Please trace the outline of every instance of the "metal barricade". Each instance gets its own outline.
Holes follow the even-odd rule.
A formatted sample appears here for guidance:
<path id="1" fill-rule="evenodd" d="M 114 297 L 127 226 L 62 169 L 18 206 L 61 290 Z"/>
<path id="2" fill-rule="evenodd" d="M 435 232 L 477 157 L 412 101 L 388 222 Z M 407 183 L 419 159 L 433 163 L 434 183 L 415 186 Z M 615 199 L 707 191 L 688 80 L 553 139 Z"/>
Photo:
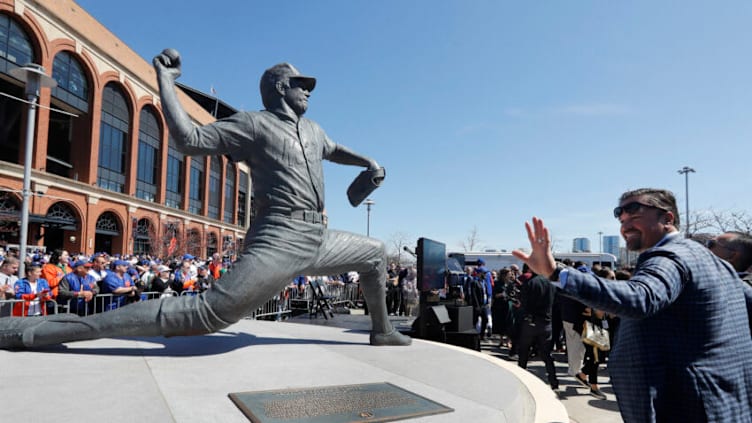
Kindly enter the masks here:
<path id="1" fill-rule="evenodd" d="M 58 313 L 64 313 L 77 314 L 82 316 L 86 316 L 108 311 L 128 305 L 128 303 L 118 307 L 117 303 L 113 303 L 113 299 L 119 295 L 109 293 L 107 294 L 97 294 L 90 302 L 86 303 L 84 307 L 79 306 L 75 307 L 71 304 L 80 299 L 72 298 L 63 303 L 58 303 Z M 140 301 L 145 301 L 158 300 L 163 297 L 175 297 L 179 294 L 173 291 L 160 292 L 154 291 L 147 291 L 139 293 Z"/>
<path id="2" fill-rule="evenodd" d="M 247 317 L 253 319 L 269 319 L 280 320 L 291 314 L 296 310 L 302 313 L 309 313 L 313 296 L 311 287 L 306 285 L 301 293 L 296 286 L 289 286 L 279 295 L 273 297 Z M 128 304 L 119 305 L 115 300 L 118 295 L 110 294 L 98 294 L 79 312 L 78 307 L 72 307 L 72 302 L 79 299 L 73 298 L 59 304 L 53 301 L 49 302 L 52 308 L 48 313 L 76 313 L 83 316 L 109 311 L 121 307 L 127 306 Z M 333 304 L 348 307 L 357 307 L 358 303 L 363 300 L 357 283 L 349 283 L 342 285 L 324 285 L 328 294 L 334 297 Z M 151 291 L 140 293 L 140 301 L 147 301 L 158 300 L 166 296 L 177 296 L 198 295 L 196 291 L 185 291 L 179 294 L 174 291 L 158 292 Z M 0 300 L 0 317 L 11 316 L 14 305 L 22 302 L 22 308 L 26 308 L 24 300 Z"/>
<path id="3" fill-rule="evenodd" d="M 157 300 L 164 297 L 177 297 L 178 293 L 174 291 L 171 290 L 167 291 L 160 292 L 156 291 L 146 291 L 141 293 L 140 296 L 142 301 Z"/>
<path id="4" fill-rule="evenodd" d="M 0 300 L 0 317 L 24 317 L 27 313 L 27 301 L 22 299 L 12 299 L 10 300 Z M 58 313 L 58 307 L 57 303 L 51 300 L 40 302 L 40 307 L 48 307 L 47 314 L 54 314 Z M 19 315 L 14 315 L 14 309 L 17 304 L 21 304 Z"/>
<path id="5" fill-rule="evenodd" d="M 247 317 L 248 319 L 267 320 L 281 320 L 287 316 L 291 311 L 289 307 L 289 298 L 283 293 L 280 295 L 275 296 Z"/>
<path id="6" fill-rule="evenodd" d="M 13 316 L 13 309 L 15 305 L 21 303 L 22 305 L 23 314 L 25 314 L 25 300 L 15 299 L 9 300 L 0 300 L 0 317 L 22 317 L 20 316 Z"/>

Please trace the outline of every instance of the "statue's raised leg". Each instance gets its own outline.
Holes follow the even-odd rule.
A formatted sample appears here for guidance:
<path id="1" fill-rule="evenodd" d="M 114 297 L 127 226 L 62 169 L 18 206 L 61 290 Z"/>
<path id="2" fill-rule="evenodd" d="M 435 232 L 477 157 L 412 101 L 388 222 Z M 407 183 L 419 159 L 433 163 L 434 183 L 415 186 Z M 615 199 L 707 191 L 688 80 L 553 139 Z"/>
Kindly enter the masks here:
<path id="1" fill-rule="evenodd" d="M 312 268 L 306 270 L 306 274 L 317 275 L 332 275 L 354 270 L 359 272 L 360 284 L 371 316 L 372 326 L 370 341 L 371 345 L 407 345 L 411 344 L 411 338 L 400 333 L 392 325 L 388 318 L 386 303 L 386 255 L 383 243 L 377 240 L 348 232 L 328 230 L 324 239 L 318 256 Z"/>

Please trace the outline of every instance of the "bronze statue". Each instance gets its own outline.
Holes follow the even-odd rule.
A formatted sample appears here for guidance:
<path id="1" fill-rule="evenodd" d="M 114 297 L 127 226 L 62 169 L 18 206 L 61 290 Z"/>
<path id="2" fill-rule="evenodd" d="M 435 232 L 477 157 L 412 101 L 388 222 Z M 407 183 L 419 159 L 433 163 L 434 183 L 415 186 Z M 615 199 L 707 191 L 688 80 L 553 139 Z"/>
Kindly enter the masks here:
<path id="1" fill-rule="evenodd" d="M 266 70 L 261 78 L 260 89 L 265 110 L 258 112 L 241 112 L 201 127 L 194 126 L 177 98 L 175 80 L 181 75 L 180 56 L 174 49 L 166 49 L 152 61 L 156 70 L 164 114 L 170 133 L 182 153 L 195 156 L 226 155 L 236 161 L 245 161 L 250 167 L 254 193 L 256 216 L 248 231 L 242 253 L 231 270 L 214 283 L 211 289 L 199 295 L 144 301 L 112 311 L 85 317 L 70 315 L 0 319 L 0 348 L 26 348 L 72 341 L 118 336 L 173 336 L 206 334 L 220 330 L 248 315 L 281 290 L 298 274 L 337 274 L 354 270 L 360 272 L 360 283 L 372 318 L 371 345 L 409 345 L 412 339 L 395 330 L 388 319 L 385 298 L 386 262 L 384 245 L 379 241 L 356 234 L 328 229 L 324 207 L 323 160 L 367 168 L 353 183 L 347 193 L 352 204 L 356 205 L 380 184 L 385 172 L 376 162 L 332 141 L 317 123 L 302 117 L 308 106 L 308 99 L 317 82 L 314 78 L 301 75 L 295 67 L 286 63 L 276 65 Z"/>

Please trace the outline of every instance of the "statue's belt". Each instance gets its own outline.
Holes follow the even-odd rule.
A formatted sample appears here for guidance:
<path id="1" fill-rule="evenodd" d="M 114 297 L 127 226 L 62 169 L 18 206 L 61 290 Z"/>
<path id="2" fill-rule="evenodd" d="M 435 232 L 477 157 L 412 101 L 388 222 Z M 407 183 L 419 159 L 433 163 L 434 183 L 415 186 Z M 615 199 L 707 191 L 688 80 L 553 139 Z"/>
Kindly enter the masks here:
<path id="1" fill-rule="evenodd" d="M 270 206 L 257 210 L 256 215 L 259 216 L 269 215 L 267 216 L 283 216 L 292 219 L 315 224 L 323 224 L 325 227 L 328 223 L 328 218 L 324 213 L 312 210 L 299 209 L 295 210 L 287 207 L 279 206 Z"/>
<path id="2" fill-rule="evenodd" d="M 327 216 L 322 213 L 314 211 L 308 210 L 294 210 L 289 212 L 289 217 L 296 220 L 300 220 L 309 223 L 318 224 L 322 224 L 327 227 L 328 221 Z"/>

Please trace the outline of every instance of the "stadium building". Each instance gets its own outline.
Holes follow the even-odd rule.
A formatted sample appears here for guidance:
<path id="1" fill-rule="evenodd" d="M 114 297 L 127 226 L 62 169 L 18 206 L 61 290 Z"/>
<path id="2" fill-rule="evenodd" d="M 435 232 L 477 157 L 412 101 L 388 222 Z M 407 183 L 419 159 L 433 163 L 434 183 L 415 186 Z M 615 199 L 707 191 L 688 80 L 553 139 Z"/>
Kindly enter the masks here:
<path id="1" fill-rule="evenodd" d="M 216 252 L 232 256 L 240 246 L 251 218 L 251 204 L 249 169 L 224 157 L 188 157 L 176 151 L 169 136 L 160 106 L 155 73 L 150 63 L 138 55 L 73 1 L 65 0 L 24 1 L 0 0 L 0 246 L 12 246 L 19 242 L 28 104 L 24 103 L 24 84 L 8 72 L 29 63 L 41 64 L 57 82 L 57 87 L 41 89 L 33 140 L 28 244 L 49 249 L 59 248 L 89 254 L 100 251 L 123 254 L 148 253 L 164 257 L 186 253 L 206 258 Z M 188 113 L 197 125 L 214 121 L 213 111 L 220 117 L 234 112 L 230 107 L 194 89 L 185 87 L 178 94 Z"/>

